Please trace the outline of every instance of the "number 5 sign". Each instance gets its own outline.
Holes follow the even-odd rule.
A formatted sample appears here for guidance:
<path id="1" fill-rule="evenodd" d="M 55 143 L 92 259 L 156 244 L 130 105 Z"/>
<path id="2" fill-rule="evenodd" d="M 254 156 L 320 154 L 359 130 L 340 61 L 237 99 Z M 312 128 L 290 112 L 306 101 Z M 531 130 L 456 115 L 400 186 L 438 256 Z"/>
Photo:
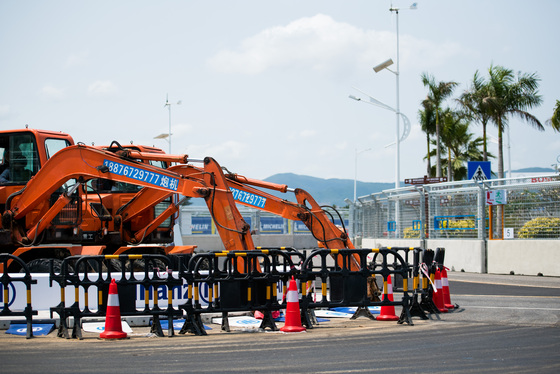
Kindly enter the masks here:
<path id="1" fill-rule="evenodd" d="M 486 204 L 489 205 L 496 205 L 507 204 L 507 190 L 492 190 L 486 192 Z"/>

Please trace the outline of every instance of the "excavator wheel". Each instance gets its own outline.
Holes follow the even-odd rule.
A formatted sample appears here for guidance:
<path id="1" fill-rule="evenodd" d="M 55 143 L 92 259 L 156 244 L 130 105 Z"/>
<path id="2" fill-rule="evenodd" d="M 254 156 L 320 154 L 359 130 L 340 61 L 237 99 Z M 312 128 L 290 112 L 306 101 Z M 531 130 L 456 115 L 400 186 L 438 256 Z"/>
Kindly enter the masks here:
<path id="1" fill-rule="evenodd" d="M 38 258 L 31 261 L 27 263 L 28 268 L 31 273 L 50 273 L 50 263 L 51 259 L 45 258 Z M 53 263 L 53 271 L 58 274 L 61 272 L 62 266 L 62 260 L 58 259 L 52 259 Z M 72 266 L 68 266 L 68 271 L 73 272 Z M 22 268 L 19 272 L 23 272 Z"/>
<path id="2" fill-rule="evenodd" d="M 135 272 L 145 272 L 146 263 L 145 259 L 134 259 L 136 260 L 126 262 L 125 267 L 126 270 L 131 270 Z M 163 272 L 167 271 L 167 267 L 164 262 L 158 259 L 149 260 L 147 265 L 150 272 L 155 270 L 159 272 Z"/>
<path id="3" fill-rule="evenodd" d="M 115 259 L 104 259 L 101 263 L 101 272 L 106 272 L 110 270 L 113 273 L 117 273 L 122 271 L 122 265 L 120 261 Z M 87 260 L 83 263 L 86 267 L 86 272 L 100 273 L 99 265 L 98 261 L 91 260 Z M 79 271 L 84 271 L 83 265 L 82 267 L 81 265 Z"/>

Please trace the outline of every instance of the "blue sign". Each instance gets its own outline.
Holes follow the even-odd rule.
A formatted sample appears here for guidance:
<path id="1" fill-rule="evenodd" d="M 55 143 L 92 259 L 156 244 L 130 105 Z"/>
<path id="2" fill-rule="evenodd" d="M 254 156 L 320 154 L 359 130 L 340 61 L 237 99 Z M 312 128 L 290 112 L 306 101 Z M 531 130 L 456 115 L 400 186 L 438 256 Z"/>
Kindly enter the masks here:
<path id="1" fill-rule="evenodd" d="M 491 179 L 491 161 L 468 161 L 468 177 L 467 179 L 471 180 L 480 181 L 487 180 Z"/>
<path id="2" fill-rule="evenodd" d="M 260 222 L 260 233 L 265 234 L 284 234 L 284 219 L 281 217 L 261 217 Z"/>
<path id="3" fill-rule="evenodd" d="M 162 174 L 141 169 L 136 167 L 130 166 L 120 163 L 107 160 L 104 160 L 104 165 L 108 167 L 110 172 L 118 175 L 122 175 L 132 179 L 148 183 L 157 186 L 169 189 L 175 191 L 177 191 L 179 179 Z"/>
<path id="4" fill-rule="evenodd" d="M 301 221 L 294 221 L 294 233 L 304 233 L 308 234 L 310 232 L 306 225 Z"/>
<path id="5" fill-rule="evenodd" d="M 195 216 L 191 218 L 191 229 L 192 234 L 199 234 L 208 235 L 212 234 L 212 221 L 211 217 L 197 217 Z"/>

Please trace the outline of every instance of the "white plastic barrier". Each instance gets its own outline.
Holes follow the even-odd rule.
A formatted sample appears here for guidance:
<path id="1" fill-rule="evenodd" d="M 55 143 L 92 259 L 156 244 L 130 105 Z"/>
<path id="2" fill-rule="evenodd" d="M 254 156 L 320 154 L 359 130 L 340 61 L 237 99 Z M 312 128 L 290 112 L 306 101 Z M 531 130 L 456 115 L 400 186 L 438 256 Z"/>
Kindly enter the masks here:
<path id="1" fill-rule="evenodd" d="M 38 311 L 50 311 L 50 308 L 56 306 L 60 303 L 61 297 L 60 288 L 57 282 L 53 282 L 52 288 L 49 284 L 49 274 L 34 273 L 31 278 L 37 280 L 37 284 L 33 284 L 31 288 L 31 297 L 32 309 Z M 25 285 L 21 282 L 13 282 L 8 287 L 8 307 L 13 311 L 19 311 L 25 308 L 27 301 Z M 174 289 L 172 293 L 173 300 L 172 304 L 175 308 L 187 302 L 188 298 L 188 284 L 184 281 L 183 285 Z M 144 310 L 145 304 L 145 288 L 141 285 L 136 285 L 136 298 L 135 303 L 137 310 Z M 92 286 L 88 290 L 88 308 L 93 311 L 97 310 L 98 303 L 98 295 L 97 288 Z M 167 308 L 168 303 L 167 296 L 168 294 L 166 286 L 160 286 L 157 290 L 158 307 L 163 308 Z M 208 285 L 204 283 L 199 286 L 199 300 L 202 306 L 208 305 L 209 290 Z M 70 307 L 75 301 L 75 291 L 73 285 L 65 288 L 65 305 Z M 84 289 L 79 287 L 80 308 L 85 308 L 85 296 Z M 149 307 L 153 307 L 155 298 L 153 293 L 154 289 L 149 289 Z M 277 294 L 278 300 L 282 300 L 282 289 L 283 285 L 279 282 L 277 285 Z M 3 307 L 4 303 L 3 299 L 4 295 L 2 285 L 0 283 L 0 311 Z M 93 281 L 97 280 L 97 274 L 88 274 L 88 278 Z M 135 273 L 135 279 L 142 279 L 145 273 Z M 116 281 L 120 280 L 122 273 L 112 275 Z M 167 274 L 160 274 L 161 279 L 167 277 Z M 20 274 L 10 275 L 16 279 Z M 178 273 L 173 273 L 174 277 L 178 277 Z"/>

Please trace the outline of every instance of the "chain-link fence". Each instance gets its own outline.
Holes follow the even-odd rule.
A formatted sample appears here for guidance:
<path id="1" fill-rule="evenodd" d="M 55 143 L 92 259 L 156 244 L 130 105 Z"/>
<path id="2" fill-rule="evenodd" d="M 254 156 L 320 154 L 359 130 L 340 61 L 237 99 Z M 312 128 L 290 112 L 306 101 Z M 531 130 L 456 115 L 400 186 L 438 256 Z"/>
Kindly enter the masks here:
<path id="1" fill-rule="evenodd" d="M 381 192 L 358 198 L 350 207 L 351 237 L 407 239 L 411 238 L 428 239 L 501 239 L 560 239 L 560 176 L 551 176 L 490 180 L 482 182 L 467 181 L 431 184 L 403 188 Z"/>

